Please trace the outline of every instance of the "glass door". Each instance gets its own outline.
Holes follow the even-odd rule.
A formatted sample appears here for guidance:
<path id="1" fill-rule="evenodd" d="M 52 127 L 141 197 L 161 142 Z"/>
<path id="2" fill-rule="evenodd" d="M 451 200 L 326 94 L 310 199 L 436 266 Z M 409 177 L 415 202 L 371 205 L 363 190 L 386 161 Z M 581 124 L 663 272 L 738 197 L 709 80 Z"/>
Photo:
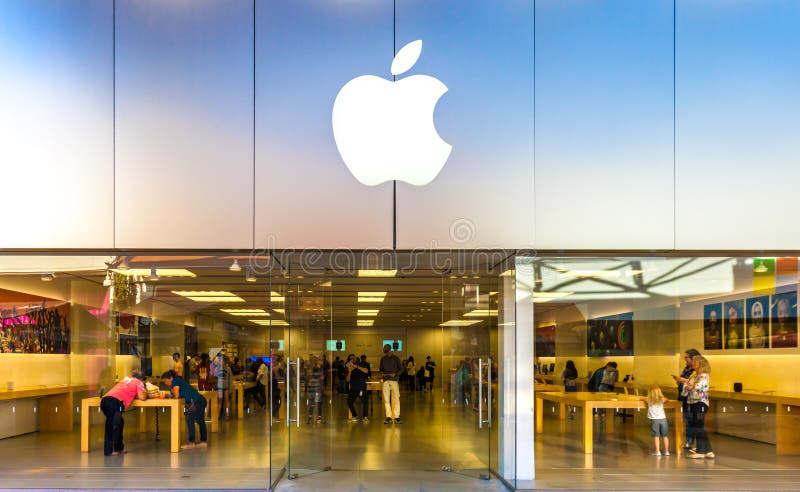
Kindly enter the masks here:
<path id="1" fill-rule="evenodd" d="M 284 373 L 279 428 L 273 423 L 273 440 L 287 445 L 286 467 L 288 479 L 299 480 L 331 470 L 457 473 L 478 480 L 490 480 L 492 431 L 497 424 L 498 389 L 497 384 L 498 273 L 483 267 L 483 271 L 454 275 L 419 266 L 412 271 L 390 268 L 340 272 L 331 267 L 319 274 L 307 271 L 287 272 L 280 285 L 272 287 L 285 302 Z M 346 377 L 363 368 L 365 377 L 356 372 L 356 385 Z"/>
<path id="2" fill-rule="evenodd" d="M 332 448 L 331 397 L 332 383 L 330 371 L 330 350 L 332 310 L 332 283 L 323 275 L 315 275 L 304 270 L 289 271 L 286 301 L 286 312 L 289 325 L 286 352 L 286 388 L 285 424 L 289 437 L 288 478 L 293 480 L 330 470 L 332 461 Z"/>
<path id="3" fill-rule="evenodd" d="M 286 476 L 289 464 L 289 431 L 285 423 L 286 409 L 286 349 L 289 339 L 289 325 L 286 301 L 288 290 L 288 274 L 271 258 L 267 286 L 267 309 L 268 316 L 266 320 L 269 359 L 262 369 L 266 374 L 262 377 L 269 424 L 270 445 L 269 449 L 270 475 L 270 490 L 274 490 L 278 482 Z"/>
<path id="4" fill-rule="evenodd" d="M 442 279 L 441 366 L 432 376 L 442 396 L 443 434 L 448 444 L 443 470 L 485 480 L 490 480 L 491 446 L 491 434 L 496 423 L 498 393 L 496 348 L 498 298 L 497 277 L 482 272 L 472 275 L 453 275 Z"/>

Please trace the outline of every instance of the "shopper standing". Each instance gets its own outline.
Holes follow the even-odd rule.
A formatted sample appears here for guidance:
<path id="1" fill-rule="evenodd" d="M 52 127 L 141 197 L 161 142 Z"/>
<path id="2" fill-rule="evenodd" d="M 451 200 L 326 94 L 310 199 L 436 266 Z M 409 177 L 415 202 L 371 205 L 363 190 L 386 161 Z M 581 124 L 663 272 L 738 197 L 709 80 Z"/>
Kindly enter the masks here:
<path id="1" fill-rule="evenodd" d="M 664 403 L 668 401 L 664 396 L 659 386 L 655 384 L 650 387 L 647 397 L 648 412 L 647 416 L 651 423 L 651 434 L 654 440 L 654 445 L 655 451 L 650 455 L 657 456 L 670 456 L 669 450 L 668 423 L 664 409 Z M 661 451 L 660 444 L 660 437 L 663 441 L 663 451 Z"/>
<path id="2" fill-rule="evenodd" d="M 701 355 L 700 352 L 694 349 L 690 349 L 685 352 L 684 356 L 685 366 L 679 376 L 674 375 L 671 377 L 677 382 L 678 398 L 682 405 L 682 416 L 685 428 L 685 440 L 684 449 L 691 449 L 694 442 L 694 437 L 688 424 L 690 416 L 690 409 L 687 400 L 687 395 L 688 391 L 685 387 L 685 384 L 689 379 L 694 371 L 692 362 L 694 357 Z"/>
<path id="3" fill-rule="evenodd" d="M 144 377 L 141 373 L 137 372 L 130 376 L 126 376 L 102 397 L 100 407 L 106 418 L 104 444 L 104 456 L 117 455 L 124 452 L 123 434 L 124 424 L 122 412 L 131 405 L 134 399 L 145 400 L 147 395 L 143 381 Z"/>
<path id="4" fill-rule="evenodd" d="M 561 377 L 564 385 L 564 392 L 577 392 L 577 383 L 578 373 L 575 365 L 572 360 L 567 360 L 565 369 L 562 373 Z M 574 419 L 575 409 L 574 405 L 568 405 L 568 415 L 570 419 Z"/>
<path id="5" fill-rule="evenodd" d="M 687 400 L 690 410 L 689 424 L 695 441 L 695 450 L 690 451 L 688 458 L 694 459 L 715 457 L 705 427 L 705 417 L 709 407 L 710 365 L 705 357 L 699 355 L 692 358 L 694 373 L 686 383 L 688 389 Z"/>
<path id="6" fill-rule="evenodd" d="M 416 373 L 417 371 L 413 356 L 409 356 L 406 367 L 407 378 L 408 384 L 408 389 L 415 391 L 417 386 L 416 381 Z"/>
<path id="7" fill-rule="evenodd" d="M 368 421 L 368 403 L 367 382 L 369 369 L 366 363 L 359 361 L 357 365 L 349 373 L 346 377 L 350 387 L 347 400 L 347 404 L 352 418 L 348 421 L 353 422 L 357 422 L 361 420 Z M 361 398 L 362 416 L 360 419 L 353 404 L 357 398 Z"/>
<path id="8" fill-rule="evenodd" d="M 384 420 L 384 424 L 391 424 L 394 417 L 394 422 L 398 424 L 402 423 L 400 416 L 400 399 L 398 377 L 402 370 L 402 365 L 401 361 L 395 354 L 391 353 L 391 346 L 387 343 L 383 348 L 384 355 L 380 361 L 380 369 L 383 379 L 383 386 L 382 388 L 386 419 Z"/>
<path id="9" fill-rule="evenodd" d="M 188 431 L 188 444 L 181 446 L 181 449 L 191 449 L 196 445 L 200 447 L 207 447 L 207 428 L 204 417 L 207 404 L 206 399 L 194 388 L 173 371 L 169 370 L 162 374 L 162 383 L 170 387 L 174 398 L 183 398 L 185 403 L 184 413 Z M 195 424 L 199 427 L 200 433 L 200 442 L 195 444 L 196 433 Z"/>
<path id="10" fill-rule="evenodd" d="M 431 356 L 427 356 L 425 366 L 425 382 L 427 390 L 431 392 L 433 391 L 433 383 L 435 375 L 435 371 L 436 363 L 432 361 Z"/>

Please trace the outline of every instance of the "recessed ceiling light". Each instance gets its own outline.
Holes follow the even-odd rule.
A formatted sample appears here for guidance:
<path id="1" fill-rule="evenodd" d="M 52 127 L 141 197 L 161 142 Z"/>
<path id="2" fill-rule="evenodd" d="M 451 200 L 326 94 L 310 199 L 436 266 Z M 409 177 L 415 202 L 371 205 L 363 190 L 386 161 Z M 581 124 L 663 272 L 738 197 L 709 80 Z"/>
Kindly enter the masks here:
<path id="1" fill-rule="evenodd" d="M 384 302 L 387 292 L 383 291 L 384 292 L 378 292 L 372 291 L 368 292 L 360 291 L 358 293 L 358 302 Z"/>
<path id="2" fill-rule="evenodd" d="M 172 293 L 189 299 L 198 302 L 246 302 L 242 298 L 228 291 L 172 291 Z"/>
<path id="3" fill-rule="evenodd" d="M 397 273 L 397 269 L 391 270 L 376 270 L 358 270 L 358 277 L 394 277 Z"/>
<path id="4" fill-rule="evenodd" d="M 272 291 L 274 292 L 271 292 L 271 301 L 280 303 L 285 302 L 285 297 L 276 292 Z"/>
<path id="5" fill-rule="evenodd" d="M 444 327 L 453 326 L 468 326 L 479 323 L 481 322 L 478 320 L 449 320 L 445 322 L 438 325 Z"/>
<path id="6" fill-rule="evenodd" d="M 477 309 L 466 313 L 462 316 L 469 317 L 484 317 L 497 316 L 498 311 L 490 309 Z"/>
<path id="7" fill-rule="evenodd" d="M 238 259 L 234 259 L 232 263 L 229 268 L 230 271 L 235 272 L 239 272 L 241 271 L 241 267 L 238 262 Z"/>
<path id="8" fill-rule="evenodd" d="M 277 320 L 255 319 L 248 320 L 256 325 L 265 326 L 289 326 L 289 323 L 284 320 Z"/>
<path id="9" fill-rule="evenodd" d="M 258 281 L 252 269 L 248 267 L 246 271 L 246 274 L 245 278 L 246 282 L 254 282 Z"/>
<path id="10" fill-rule="evenodd" d="M 369 319 L 366 319 L 362 320 L 357 320 L 357 326 L 373 326 L 375 320 Z"/>
<path id="11" fill-rule="evenodd" d="M 270 316 L 270 314 L 263 309 L 248 309 L 244 308 L 240 309 L 228 308 L 219 309 L 223 312 L 235 316 Z"/>
<path id="12" fill-rule="evenodd" d="M 376 309 L 358 309 L 357 312 L 357 316 L 377 316 L 380 310 Z"/>

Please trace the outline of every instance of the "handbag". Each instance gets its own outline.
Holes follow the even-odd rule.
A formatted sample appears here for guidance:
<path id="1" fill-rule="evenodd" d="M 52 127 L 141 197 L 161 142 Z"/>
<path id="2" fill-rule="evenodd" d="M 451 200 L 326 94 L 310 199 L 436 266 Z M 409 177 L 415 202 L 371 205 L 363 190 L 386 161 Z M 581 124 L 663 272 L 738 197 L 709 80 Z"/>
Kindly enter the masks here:
<path id="1" fill-rule="evenodd" d="M 196 406 L 194 401 L 191 402 L 187 403 L 186 403 L 184 407 L 184 416 L 188 416 L 192 414 L 196 411 Z"/>

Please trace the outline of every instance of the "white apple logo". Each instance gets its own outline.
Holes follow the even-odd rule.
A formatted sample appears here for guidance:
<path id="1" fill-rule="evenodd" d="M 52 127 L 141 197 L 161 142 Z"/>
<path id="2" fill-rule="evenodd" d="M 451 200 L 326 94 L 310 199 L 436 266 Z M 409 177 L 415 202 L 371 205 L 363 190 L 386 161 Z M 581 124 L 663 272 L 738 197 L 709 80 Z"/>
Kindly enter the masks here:
<path id="1" fill-rule="evenodd" d="M 349 80 L 340 90 L 333 105 L 332 124 L 335 142 L 343 160 L 355 178 L 363 184 L 370 186 L 393 180 L 400 180 L 418 186 L 426 185 L 436 177 L 448 159 L 452 147 L 440 137 L 435 128 L 433 117 L 435 106 L 439 99 L 448 89 L 440 80 L 426 75 L 415 75 L 393 82 L 370 74 Z M 395 76 L 406 72 L 415 64 L 421 53 L 422 41 L 416 40 L 403 47 L 396 55 L 392 63 L 391 72 Z"/>

